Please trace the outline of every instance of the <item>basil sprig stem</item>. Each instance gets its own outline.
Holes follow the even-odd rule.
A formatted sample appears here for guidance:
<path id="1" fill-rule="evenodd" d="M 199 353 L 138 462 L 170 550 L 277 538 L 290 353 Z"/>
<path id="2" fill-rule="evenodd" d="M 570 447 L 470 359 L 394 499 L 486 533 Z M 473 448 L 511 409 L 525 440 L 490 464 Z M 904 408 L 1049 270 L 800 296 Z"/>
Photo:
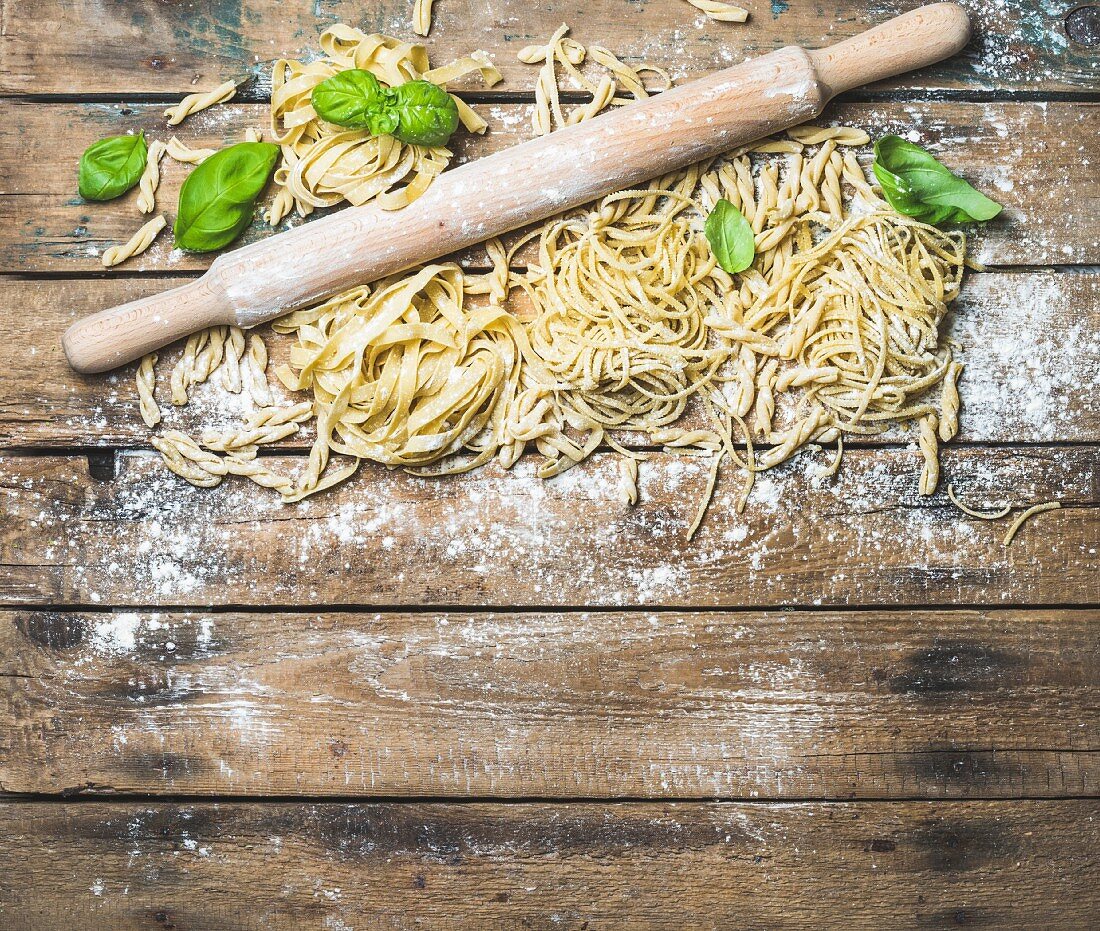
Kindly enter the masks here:
<path id="1" fill-rule="evenodd" d="M 104 201 L 116 198 L 132 188 L 139 181 L 147 163 L 147 145 L 143 132 L 135 135 L 124 135 L 104 138 L 90 145 L 81 156 L 78 174 L 78 187 L 80 195 L 86 200 Z"/>
<path id="2" fill-rule="evenodd" d="M 227 147 L 206 159 L 191 172 L 181 188 L 177 218 L 174 226 L 175 242 L 178 247 L 189 251 L 206 252 L 221 248 L 234 240 L 251 222 L 256 201 L 266 185 L 280 151 L 278 146 L 270 143 L 248 142 Z"/>
<path id="3" fill-rule="evenodd" d="M 391 88 L 383 86 L 371 72 L 360 69 L 348 69 L 330 77 L 316 86 L 311 95 L 311 103 L 319 118 L 327 122 L 352 129 L 366 129 L 373 135 L 390 134 L 404 143 L 433 147 L 445 145 L 458 126 L 459 119 L 457 105 L 449 93 L 434 83 L 421 79 L 409 81 Z"/>
<path id="4" fill-rule="evenodd" d="M 961 223 L 990 220 L 999 214 L 1002 207 L 949 170 L 924 149 L 895 135 L 887 135 L 875 142 L 873 171 L 889 204 L 900 213 L 933 225 L 949 222 Z"/>

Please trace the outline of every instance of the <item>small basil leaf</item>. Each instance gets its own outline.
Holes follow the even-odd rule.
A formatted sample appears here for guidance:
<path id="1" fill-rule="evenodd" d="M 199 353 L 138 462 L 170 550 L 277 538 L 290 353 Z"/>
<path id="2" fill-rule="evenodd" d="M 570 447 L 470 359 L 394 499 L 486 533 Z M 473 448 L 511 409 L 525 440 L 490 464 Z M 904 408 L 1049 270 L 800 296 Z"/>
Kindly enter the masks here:
<path id="1" fill-rule="evenodd" d="M 397 112 L 393 108 L 389 108 L 370 115 L 367 127 L 372 135 L 393 134 L 398 127 L 399 123 L 399 117 Z"/>
<path id="2" fill-rule="evenodd" d="M 704 229 L 705 235 L 720 267 L 728 273 L 735 274 L 743 271 L 751 265 L 755 254 L 754 234 L 751 226 L 739 210 L 730 202 L 724 198 L 719 200 L 707 218 Z"/>
<path id="3" fill-rule="evenodd" d="M 78 186 L 80 195 L 87 200 L 104 201 L 118 197 L 137 184 L 146 166 L 147 158 L 147 146 L 143 133 L 135 135 L 123 135 L 101 139 L 87 148 L 81 157 L 78 175 Z"/>
<path id="4" fill-rule="evenodd" d="M 458 126 L 459 118 L 457 106 L 449 93 L 430 81 L 422 80 L 413 80 L 393 88 L 398 126 L 390 132 L 402 142 L 424 146 L 444 146 Z"/>
<path id="5" fill-rule="evenodd" d="M 218 151 L 198 165 L 187 178 L 181 188 L 177 218 L 174 226 L 175 242 L 178 247 L 189 251 L 204 252 L 216 250 L 233 241 L 252 220 L 255 203 L 270 176 L 280 149 L 273 143 L 239 143 Z"/>
<path id="6" fill-rule="evenodd" d="M 887 135 L 875 142 L 873 170 L 888 202 L 898 212 L 929 223 L 988 221 L 999 214 L 1002 206 L 974 189 L 968 182 L 954 174 L 924 149 L 895 135 Z"/>
<path id="7" fill-rule="evenodd" d="M 374 128 L 375 122 L 389 108 L 386 90 L 371 72 L 359 69 L 350 69 L 332 76 L 316 86 L 311 93 L 311 102 L 320 119 L 334 124 L 355 129 L 370 129 L 373 134 L 379 134 Z"/>

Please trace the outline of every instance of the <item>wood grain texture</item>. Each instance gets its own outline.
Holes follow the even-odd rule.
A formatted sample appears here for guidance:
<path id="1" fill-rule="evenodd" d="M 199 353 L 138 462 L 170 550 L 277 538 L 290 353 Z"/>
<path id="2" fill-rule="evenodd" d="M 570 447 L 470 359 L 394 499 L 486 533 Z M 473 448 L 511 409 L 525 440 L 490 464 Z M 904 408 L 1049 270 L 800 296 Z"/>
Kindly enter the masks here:
<path id="1" fill-rule="evenodd" d="M 832 105 L 825 112 L 825 122 L 862 126 L 874 137 L 887 133 L 908 134 L 1005 206 L 1002 216 L 971 235 L 971 255 L 985 264 L 1100 264 L 1100 179 L 1087 156 L 1100 132 L 1100 104 L 923 102 Z M 134 203 L 136 191 L 104 205 L 84 202 L 75 191 L 76 166 L 85 147 L 102 136 L 141 130 L 150 139 L 167 137 L 160 104 L 44 104 L 0 100 L 0 146 L 25 153 L 0 165 L 0 193 L 17 196 L 0 197 L 0 270 L 19 272 L 104 272 L 98 257 L 106 247 L 128 238 L 143 220 Z M 529 104 L 477 105 L 492 127 L 484 137 L 457 134 L 455 165 L 491 154 L 531 138 Z M 247 127 L 263 128 L 268 121 L 266 105 L 231 104 L 200 113 L 178 128 L 178 135 L 193 146 L 216 147 L 240 140 Z M 112 270 L 111 275 L 141 271 L 180 272 L 207 268 L 212 257 L 173 250 L 170 229 L 143 255 Z M 164 158 L 157 208 L 173 218 L 180 186 L 190 168 Z M 258 217 L 239 244 L 254 242 L 274 234 Z M 485 263 L 483 251 L 475 248 L 460 255 L 469 264 Z M 68 129 L 59 139 L 54 129 L 60 125 Z"/>
<path id="2" fill-rule="evenodd" d="M 0 788 L 11 791 L 212 795 L 328 795 L 520 797 L 813 798 L 1068 796 L 1093 793 L 1100 779 L 1100 610 L 945 612 L 386 614 L 98 613 L 0 612 Z"/>
<path id="3" fill-rule="evenodd" d="M 368 32 L 379 31 L 413 40 L 409 0 L 390 0 L 351 7 L 297 0 L 274 4 L 266 0 L 223 0 L 203 6 L 202 16 L 186 5 L 145 3 L 129 0 L 103 5 L 90 0 L 7 0 L 0 44 L 0 87 L 4 92 L 70 94 L 91 90 L 104 94 L 182 94 L 232 78 L 256 77 L 245 91 L 254 98 L 268 93 L 271 61 L 315 49 L 318 32 L 333 22 L 345 21 Z M 748 24 L 715 23 L 682 2 L 632 3 L 621 0 L 555 0 L 537 5 L 501 0 L 490 5 L 438 4 L 428 42 L 434 62 L 444 62 L 478 48 L 488 51 L 505 77 L 497 92 L 531 91 L 536 70 L 515 60 L 519 48 L 546 39 L 563 20 L 575 27 L 574 34 L 584 44 L 600 43 L 634 64 L 646 61 L 665 66 L 684 80 L 786 45 L 825 46 L 855 34 L 894 15 L 921 5 L 920 0 L 888 0 L 870 7 L 856 0 L 839 0 L 825 9 L 807 4 L 752 4 Z M 1095 50 L 1067 40 L 1062 20 L 1072 4 L 1047 5 L 1018 0 L 1003 5 L 964 0 L 975 27 L 975 38 L 962 54 L 942 64 L 879 87 L 1048 91 L 1094 90 L 1099 66 Z M 48 54 L 51 67 L 43 68 L 37 55 Z"/>
<path id="4" fill-rule="evenodd" d="M 1088 446 L 1006 449 L 961 446 L 944 452 L 941 491 L 930 499 L 917 495 L 920 454 L 916 449 L 851 449 L 837 480 L 815 481 L 825 458 L 808 456 L 760 477 L 743 516 L 734 511 L 742 482 L 730 476 L 720 483 L 706 522 L 691 544 L 683 539 L 706 481 L 707 462 L 656 453 L 641 468 L 639 506 L 628 508 L 617 500 L 617 456 L 600 454 L 552 481 L 537 480 L 535 456 L 525 456 L 509 474 L 494 465 L 459 478 L 418 478 L 364 464 L 356 478 L 328 493 L 289 507 L 240 480 L 212 490 L 195 489 L 168 473 L 156 457 L 142 453 L 119 456 L 117 477 L 92 478 L 84 457 L 0 457 L 0 602 L 7 604 L 250 605 L 672 606 L 1090 604 L 1098 600 L 1097 543 L 1100 524 L 1100 461 Z M 1005 525 L 976 521 L 953 509 L 942 491 L 949 481 L 970 502 L 1062 500 L 1063 509 L 1036 517 L 1008 549 L 1001 544 Z M 273 457 L 271 467 L 292 473 L 304 460 Z"/>
<path id="5" fill-rule="evenodd" d="M 1100 274 L 1096 273 L 1021 272 L 969 275 L 946 330 L 963 344 L 966 367 L 962 382 L 961 442 L 1100 442 Z M 0 347 L 0 445 L 18 447 L 147 445 L 150 432 L 139 418 L 132 366 L 101 376 L 78 376 L 70 370 L 61 352 L 60 335 L 67 325 L 89 311 L 176 286 L 187 278 L 39 280 L 0 279 L 0 308 L 7 308 L 9 338 Z M 158 370 L 158 393 L 167 426 L 198 434 L 203 427 L 230 426 L 246 414 L 243 400 L 214 383 L 197 388 L 190 406 L 174 409 L 169 402 L 168 380 L 180 352 L 179 344 L 162 354 Z M 286 362 L 291 340 L 261 327 L 274 366 Z M 313 440 L 309 429 L 283 444 L 283 448 L 304 448 Z"/>
<path id="6" fill-rule="evenodd" d="M 336 805 L 11 804 L 0 807 L 0 918 L 11 931 L 100 928 L 122 931 L 152 928 L 325 929 L 497 928 L 552 929 L 714 929 L 735 927 L 1086 928 L 1100 916 L 1100 803 L 1095 800 L 957 803 L 509 805 L 474 804 Z"/>

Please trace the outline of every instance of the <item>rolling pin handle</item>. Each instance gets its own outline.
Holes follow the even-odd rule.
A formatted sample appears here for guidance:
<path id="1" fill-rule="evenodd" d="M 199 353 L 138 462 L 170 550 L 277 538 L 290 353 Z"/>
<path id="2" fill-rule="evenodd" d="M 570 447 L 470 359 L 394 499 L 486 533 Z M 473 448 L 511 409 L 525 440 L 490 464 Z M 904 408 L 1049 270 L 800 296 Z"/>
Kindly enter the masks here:
<path id="1" fill-rule="evenodd" d="M 138 299 L 79 320 L 66 330 L 62 339 L 63 349 L 71 367 L 82 375 L 103 372 L 136 359 L 167 344 L 209 326 L 235 323 L 233 309 L 225 298 L 216 277 L 208 273 L 201 278 L 180 287 Z"/>
<path id="2" fill-rule="evenodd" d="M 966 11 L 956 3 L 943 2 L 921 7 L 887 21 L 835 45 L 810 52 L 819 82 L 826 86 L 829 97 L 863 85 L 882 80 L 934 64 L 960 51 L 970 39 L 970 23 Z"/>

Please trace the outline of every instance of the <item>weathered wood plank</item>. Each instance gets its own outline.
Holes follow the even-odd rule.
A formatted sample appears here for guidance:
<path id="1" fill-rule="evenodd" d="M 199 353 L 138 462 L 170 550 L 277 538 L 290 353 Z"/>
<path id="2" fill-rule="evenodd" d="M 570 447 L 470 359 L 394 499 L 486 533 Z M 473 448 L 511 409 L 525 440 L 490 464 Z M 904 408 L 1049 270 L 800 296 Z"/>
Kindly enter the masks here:
<path id="1" fill-rule="evenodd" d="M 929 102 L 917 104 L 849 104 L 830 108 L 828 120 L 865 127 L 874 137 L 889 132 L 910 135 L 1007 206 L 1001 218 L 972 235 L 971 252 L 986 264 L 1100 264 L 1100 180 L 1087 156 L 1100 132 L 1100 105 L 1043 103 L 1023 104 Z M 0 270 L 23 272 L 103 272 L 99 257 L 107 246 L 126 240 L 143 221 L 134 204 L 136 191 L 107 204 L 85 203 L 75 191 L 76 165 L 85 146 L 106 135 L 143 130 L 149 138 L 167 138 L 160 105 L 44 104 L 15 101 L 0 102 L 0 146 L 24 153 L 0 167 L 0 193 L 20 196 L 0 198 Z M 179 135 L 195 146 L 216 147 L 241 139 L 246 127 L 263 128 L 267 122 L 266 105 L 228 105 L 195 116 L 180 128 Z M 529 106 L 524 104 L 479 105 L 493 129 L 484 137 L 459 134 L 455 159 L 460 162 L 509 147 L 530 136 Z M 144 255 L 114 271 L 181 271 L 205 268 L 212 258 L 174 250 L 169 230 Z M 174 217 L 179 187 L 190 168 L 164 158 L 157 209 Z M 241 243 L 271 236 L 273 231 L 258 218 Z M 480 249 L 465 254 L 467 261 L 484 262 Z M 57 126 L 70 128 L 58 137 Z"/>
<path id="2" fill-rule="evenodd" d="M 9 791 L 277 795 L 807 798 L 1061 796 L 1095 794 L 1100 777 L 1100 610 L 1078 611 L 640 614 L 318 614 L 0 613 L 0 786 Z"/>
<path id="3" fill-rule="evenodd" d="M 962 442 L 1100 442 L 1100 300 L 1100 274 L 1020 273 L 970 275 L 948 329 L 964 346 Z M 59 339 L 64 327 L 85 313 L 180 284 L 183 279 L 8 280 L 0 280 L 0 306 L 10 337 L 0 347 L 0 444 L 12 447 L 145 445 L 150 434 L 137 413 L 132 366 L 104 376 L 87 377 L 74 374 L 63 359 Z M 239 421 L 244 412 L 242 399 L 211 383 L 198 388 L 190 406 L 173 409 L 167 395 L 168 375 L 179 354 L 179 345 L 162 354 L 158 392 L 168 426 L 191 432 Z M 291 341 L 262 328 L 275 365 L 285 361 Z M 300 447 L 311 442 L 312 434 L 304 432 L 286 445 Z"/>
<path id="4" fill-rule="evenodd" d="M 683 539 L 706 481 L 707 462 L 654 453 L 641 469 L 639 506 L 630 509 L 617 500 L 617 456 L 600 454 L 548 483 L 535 478 L 536 457 L 527 456 L 508 474 L 493 465 L 464 477 L 419 478 L 364 464 L 357 477 L 335 490 L 292 507 L 242 481 L 203 491 L 184 484 L 147 453 L 120 455 L 115 480 L 91 478 L 85 458 L 11 457 L 0 459 L 0 564 L 0 604 L 208 605 L 609 606 L 730 607 L 804 605 L 1092 604 L 1098 600 L 1097 543 L 1100 524 L 1100 457 L 1087 447 L 947 448 L 940 492 L 930 500 L 917 495 L 920 454 L 914 449 L 852 449 L 835 481 L 815 481 L 822 462 L 809 455 L 760 477 L 743 516 L 734 511 L 741 482 L 730 476 L 720 483 L 707 520 L 692 544 Z M 972 503 L 1005 499 L 1021 504 L 1059 498 L 1065 509 L 1039 516 L 1008 549 L 1000 541 L 1006 527 L 966 518 L 948 503 L 942 489 L 949 481 Z M 304 461 L 273 457 L 271 467 L 293 474 Z"/>
<path id="5" fill-rule="evenodd" d="M 296 0 L 275 5 L 261 0 L 240 0 L 204 5 L 200 12 L 185 5 L 120 2 L 105 5 L 88 0 L 6 0 L 0 47 L 0 88 L 6 92 L 70 94 L 93 88 L 100 93 L 185 93 L 232 77 L 257 76 L 248 93 L 261 96 L 268 91 L 271 61 L 316 51 L 318 33 L 332 22 L 347 21 L 364 29 L 412 39 L 410 1 L 392 0 L 350 9 Z M 503 2 L 477 5 L 439 3 L 428 44 L 435 62 L 443 62 L 479 47 L 488 51 L 506 78 L 499 91 L 531 91 L 536 70 L 515 60 L 519 48 L 547 38 L 562 21 L 569 23 L 580 42 L 604 44 L 630 62 L 646 61 L 669 68 L 678 77 L 686 79 L 789 44 L 818 47 L 833 43 L 920 4 L 921 0 L 889 0 L 870 9 L 858 0 L 842 0 L 827 7 L 788 3 L 749 4 L 753 17 L 744 26 L 711 22 L 695 9 L 678 2 L 625 4 L 619 0 L 556 0 L 536 5 Z M 1045 5 L 1025 0 L 999 5 L 966 1 L 977 35 L 963 55 L 878 87 L 1067 91 L 1095 89 L 1098 61 L 1094 50 L 1067 39 L 1063 19 L 1073 4 Z"/>
<path id="6" fill-rule="evenodd" d="M 1080 928 L 1094 926 L 1100 914 L 1100 801 L 919 803 L 522 805 L 22 804 L 0 805 L 0 896 L 6 928 L 44 931 L 71 927 L 289 929 L 435 928 L 708 929 L 739 927 L 943 928 L 951 926 Z"/>

